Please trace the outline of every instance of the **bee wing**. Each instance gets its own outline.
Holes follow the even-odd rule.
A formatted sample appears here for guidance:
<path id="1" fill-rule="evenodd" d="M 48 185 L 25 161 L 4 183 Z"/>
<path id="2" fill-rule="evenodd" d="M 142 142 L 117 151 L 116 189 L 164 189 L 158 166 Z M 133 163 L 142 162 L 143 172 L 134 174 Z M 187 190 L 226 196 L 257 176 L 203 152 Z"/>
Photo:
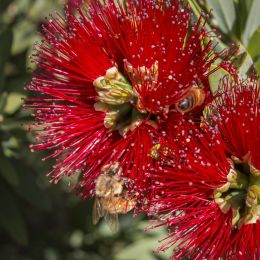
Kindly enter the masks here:
<path id="1" fill-rule="evenodd" d="M 103 208 L 101 202 L 99 198 L 95 198 L 93 206 L 92 215 L 92 220 L 93 224 L 97 224 L 100 218 L 104 216 L 104 213 Z"/>
<path id="2" fill-rule="evenodd" d="M 104 217 L 106 223 L 109 227 L 111 231 L 115 233 L 116 232 L 119 230 L 119 227 L 118 214 L 110 214 L 109 212 L 105 212 Z"/>

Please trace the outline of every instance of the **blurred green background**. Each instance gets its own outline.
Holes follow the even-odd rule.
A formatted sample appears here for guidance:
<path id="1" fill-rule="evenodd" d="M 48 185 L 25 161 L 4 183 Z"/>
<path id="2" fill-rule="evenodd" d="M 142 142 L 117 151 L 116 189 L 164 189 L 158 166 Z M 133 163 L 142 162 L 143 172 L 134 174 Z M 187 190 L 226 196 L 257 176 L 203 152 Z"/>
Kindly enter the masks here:
<path id="1" fill-rule="evenodd" d="M 153 254 L 152 250 L 156 249 L 158 240 L 166 236 L 166 230 L 156 230 L 152 232 L 144 232 L 143 228 L 148 226 L 148 221 L 142 216 L 134 218 L 130 215 L 120 217 L 120 231 L 113 235 L 102 221 L 98 226 L 93 226 L 91 221 L 92 201 L 83 201 L 70 192 L 66 180 L 56 185 L 49 184 L 45 174 L 49 172 L 52 162 L 41 162 L 43 154 L 39 152 L 31 153 L 28 148 L 29 144 L 32 140 L 31 134 L 26 132 L 24 125 L 30 120 L 29 113 L 21 110 L 22 98 L 27 97 L 23 87 L 29 81 L 35 65 L 30 63 L 29 57 L 32 52 L 32 45 L 38 38 L 36 32 L 41 30 L 41 24 L 50 13 L 56 10 L 62 12 L 63 0 L 0 0 L 0 259 L 7 260 L 102 260 L 106 259 L 125 260 L 146 259 L 144 260 L 168 259 L 170 252 L 159 255 Z M 222 44 L 230 46 L 231 42 L 242 42 L 249 54 L 247 60 L 252 66 L 252 60 L 257 71 L 260 72 L 260 37 L 259 22 L 260 0 L 211 0 L 203 1 L 187 0 L 191 6 L 194 13 L 201 8 L 205 10 L 214 9 L 211 23 L 222 36 Z"/>

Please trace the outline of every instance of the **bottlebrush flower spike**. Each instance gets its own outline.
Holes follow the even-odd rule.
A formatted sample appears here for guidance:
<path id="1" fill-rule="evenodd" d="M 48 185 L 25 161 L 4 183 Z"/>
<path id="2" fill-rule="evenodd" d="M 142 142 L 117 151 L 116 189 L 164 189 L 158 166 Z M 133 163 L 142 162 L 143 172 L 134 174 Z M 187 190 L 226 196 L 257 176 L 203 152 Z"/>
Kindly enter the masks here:
<path id="1" fill-rule="evenodd" d="M 186 256 L 190 259 L 259 259 L 260 255 L 260 189 L 259 150 L 260 144 L 259 83 L 249 81 L 238 84 L 224 78 L 223 83 L 223 92 L 219 93 L 209 108 L 206 120 L 203 125 L 203 131 L 196 128 L 194 123 L 186 121 L 179 125 L 179 133 L 171 143 L 167 143 L 170 151 L 160 165 L 164 167 L 161 173 L 153 177 L 158 179 L 153 187 L 155 198 L 150 209 L 151 214 L 161 213 L 162 225 L 168 225 L 170 233 L 164 244 L 160 249 L 165 250 L 171 246 L 175 247 L 172 259 L 182 259 Z"/>
<path id="2" fill-rule="evenodd" d="M 218 129 L 226 143 L 226 148 L 231 155 L 233 156 L 234 160 L 245 162 L 252 161 L 256 168 L 260 169 L 260 154 L 257 150 L 260 145 L 260 127 L 259 104 L 260 88 L 259 83 L 255 80 L 249 80 L 242 82 L 235 82 L 229 77 L 225 77 L 220 83 L 220 87 L 215 99 L 205 110 L 205 118 L 204 122 L 209 125 Z"/>
<path id="3" fill-rule="evenodd" d="M 56 158 L 57 162 L 50 174 L 55 182 L 65 176 L 69 176 L 79 172 L 81 176 L 78 187 L 84 195 L 95 194 L 95 181 L 104 171 L 120 175 L 130 189 L 137 192 L 135 196 L 144 195 L 150 184 L 149 173 L 153 168 L 154 161 L 151 151 L 158 138 L 164 131 L 161 121 L 172 108 L 181 112 L 191 111 L 204 103 L 205 98 L 209 93 L 207 77 L 210 73 L 211 64 L 224 53 L 214 53 L 214 47 L 211 40 L 202 48 L 202 41 L 207 38 L 203 17 L 192 27 L 190 9 L 177 1 L 137 1 L 127 0 L 122 4 L 116 1 L 89 1 L 87 7 L 74 12 L 65 9 L 66 19 L 58 15 L 49 20 L 43 29 L 42 41 L 36 45 L 34 60 L 38 66 L 28 89 L 36 94 L 27 100 L 26 108 L 34 111 L 37 144 L 32 146 L 32 150 L 52 150 L 51 158 Z M 184 98 L 189 95 L 189 102 Z"/>

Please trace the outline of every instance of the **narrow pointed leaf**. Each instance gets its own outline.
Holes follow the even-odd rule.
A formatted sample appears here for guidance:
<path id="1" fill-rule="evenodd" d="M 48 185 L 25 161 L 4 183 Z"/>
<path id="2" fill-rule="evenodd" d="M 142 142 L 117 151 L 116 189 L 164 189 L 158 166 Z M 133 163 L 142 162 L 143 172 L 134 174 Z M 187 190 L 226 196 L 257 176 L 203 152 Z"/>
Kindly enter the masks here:
<path id="1" fill-rule="evenodd" d="M 237 55 L 233 61 L 233 63 L 237 70 L 238 70 L 239 74 L 242 79 L 246 79 L 254 70 L 255 68 L 254 63 L 251 56 L 250 55 L 247 51 L 245 47 L 241 44 L 240 45 L 239 50 Z"/>
<path id="2" fill-rule="evenodd" d="M 234 25 L 234 23 L 236 19 L 235 8 L 234 1 L 232 0 L 207 0 L 207 2 L 209 5 L 213 10 L 213 14 L 216 19 L 217 22 L 219 27 L 223 32 L 227 33 L 232 32 L 232 29 Z"/>
<path id="3" fill-rule="evenodd" d="M 258 29 L 251 38 L 247 49 L 248 49 L 248 51 L 252 57 L 253 60 L 259 56 L 260 56 L 260 49 L 259 51 L 260 43 L 260 29 Z"/>
<path id="4" fill-rule="evenodd" d="M 247 20 L 245 29 L 243 37 L 243 42 L 246 47 L 251 37 L 254 33 L 260 26 L 260 17 L 259 13 L 260 7 L 260 0 L 254 0 L 252 4 L 248 19 Z"/>

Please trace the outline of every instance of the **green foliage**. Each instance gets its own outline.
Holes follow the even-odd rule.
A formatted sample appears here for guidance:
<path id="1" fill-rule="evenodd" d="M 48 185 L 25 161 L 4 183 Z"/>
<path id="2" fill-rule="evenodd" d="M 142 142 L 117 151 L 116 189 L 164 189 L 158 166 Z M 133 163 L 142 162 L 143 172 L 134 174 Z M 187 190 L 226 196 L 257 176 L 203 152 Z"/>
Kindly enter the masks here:
<path id="1" fill-rule="evenodd" d="M 224 77 L 230 74 L 225 70 L 221 68 L 217 70 L 209 76 L 209 82 L 210 88 L 212 93 L 215 94 L 217 92 L 219 85 L 219 81 Z M 212 69 L 213 71 L 216 66 L 212 65 L 211 71 Z"/>
<path id="2" fill-rule="evenodd" d="M 252 58 L 245 47 L 242 45 L 240 45 L 239 48 L 237 55 L 233 61 L 234 66 L 235 65 L 239 72 L 240 77 L 246 79 L 248 75 L 250 75 L 254 72 L 256 68 Z"/>
<path id="3" fill-rule="evenodd" d="M 13 195 L 11 190 L 9 190 L 2 184 L 4 183 L 0 183 L 0 202 L 1 208 L 0 221 L 0 225 L 10 236 L 12 238 L 18 243 L 22 245 L 26 245 L 28 242 L 28 235 L 24 219 L 19 208 L 18 202 L 14 195 Z"/>
<path id="4" fill-rule="evenodd" d="M 259 14 L 260 6 L 260 1 L 258 0 L 253 0 L 251 7 L 246 24 L 243 36 L 243 41 L 246 47 L 249 41 L 249 40 L 254 33 L 259 27 L 260 25 L 260 18 Z"/>
<path id="5" fill-rule="evenodd" d="M 234 58 L 234 61 L 241 77 L 245 78 L 249 75 L 256 72 L 256 73 L 260 74 L 260 57 L 259 53 L 260 39 L 259 35 L 260 17 L 256 12 L 260 9 L 260 0 L 208 0 L 202 1 L 192 0 L 188 0 L 188 3 L 197 18 L 199 17 L 202 10 L 212 11 L 212 18 L 210 22 L 207 26 L 207 30 L 210 31 L 214 42 L 217 43 L 217 50 L 229 47 L 231 48 L 238 48 L 239 50 Z M 212 28 L 216 28 L 218 31 L 218 35 L 223 36 L 220 38 L 214 37 L 217 35 L 212 33 Z M 237 47 L 231 46 L 235 44 Z M 248 49 L 245 47 L 248 46 Z"/>
<path id="6" fill-rule="evenodd" d="M 233 0 L 207 0 L 209 7 L 213 9 L 214 11 L 214 16 L 218 25 L 219 29 L 220 29 L 225 33 L 232 33 L 232 30 L 234 26 L 235 20 L 235 5 Z"/>
<path id="7" fill-rule="evenodd" d="M 170 253 L 161 255 L 152 254 L 152 250 L 156 249 L 158 240 L 166 236 L 165 230 L 158 230 L 151 232 L 143 232 L 143 228 L 149 225 L 143 216 L 133 219 L 131 215 L 127 215 L 120 218 L 121 231 L 113 235 L 102 221 L 94 228 L 91 219 L 91 201 L 83 201 L 69 192 L 66 184 L 50 185 L 45 175 L 50 169 L 51 163 L 41 162 L 44 153 L 31 153 L 27 147 L 32 140 L 31 134 L 26 131 L 26 123 L 30 120 L 28 112 L 21 110 L 22 98 L 27 97 L 23 87 L 30 79 L 31 75 L 27 67 L 33 67 L 28 58 L 32 51 L 32 43 L 39 38 L 35 32 L 40 30 L 40 25 L 49 13 L 61 9 L 63 0 L 0 0 L 0 206 L 0 245 L 1 259 L 22 260 L 102 260 L 107 259 L 124 260 L 147 259 L 145 260 L 167 259 Z M 245 76 L 254 64 L 258 72 L 260 72 L 260 55 L 259 50 L 260 42 L 259 19 L 259 0 L 209 0 L 205 1 L 187 0 L 197 17 L 199 16 L 201 9 L 208 10 L 213 7 L 213 22 L 206 28 L 216 27 L 222 35 L 221 41 L 215 37 L 214 41 L 218 41 L 220 50 L 224 46 L 230 46 L 231 42 L 242 43 L 248 48 L 241 46 L 236 60 L 242 76 Z M 223 69 L 210 76 L 210 84 L 214 93 L 217 88 L 219 78 L 226 74 Z"/>

